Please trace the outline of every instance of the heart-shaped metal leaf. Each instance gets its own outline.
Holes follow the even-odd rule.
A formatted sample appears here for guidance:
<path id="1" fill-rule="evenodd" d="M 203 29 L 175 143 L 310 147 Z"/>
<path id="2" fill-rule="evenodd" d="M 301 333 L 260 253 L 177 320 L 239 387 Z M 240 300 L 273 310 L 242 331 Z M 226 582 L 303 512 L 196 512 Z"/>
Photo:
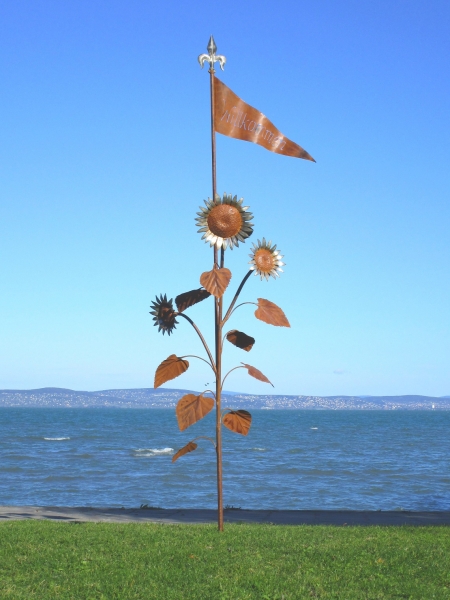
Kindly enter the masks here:
<path id="1" fill-rule="evenodd" d="M 211 295 L 208 291 L 202 288 L 192 290 L 179 295 L 175 298 L 175 302 L 178 310 L 178 312 L 182 312 L 186 309 L 193 305 L 202 301 Z"/>
<path id="2" fill-rule="evenodd" d="M 179 429 L 182 431 L 186 429 L 207 415 L 214 408 L 214 399 L 200 395 L 198 396 L 194 394 L 187 394 L 180 399 L 176 408 L 176 413 Z"/>
<path id="3" fill-rule="evenodd" d="M 254 314 L 255 314 L 255 317 L 264 322 L 275 326 L 279 326 L 290 327 L 289 321 L 287 319 L 282 309 L 275 304 L 267 300 L 258 297 L 258 307 Z"/>
<path id="4" fill-rule="evenodd" d="M 172 463 L 173 463 L 180 457 L 186 454 L 195 450 L 198 446 L 196 443 L 191 441 L 182 448 L 176 452 L 172 459 Z"/>
<path id="5" fill-rule="evenodd" d="M 265 375 L 260 371 L 254 367 L 250 365 L 244 363 L 240 363 L 248 370 L 248 374 L 257 379 L 263 382 L 269 383 L 273 388 L 274 386 L 273 385 Z"/>
<path id="6" fill-rule="evenodd" d="M 232 330 L 226 334 L 226 338 L 229 342 L 238 347 L 246 351 L 250 351 L 255 343 L 255 339 L 252 337 L 244 333 L 237 330 Z"/>
<path id="7" fill-rule="evenodd" d="M 218 268 L 216 266 L 210 271 L 202 273 L 200 280 L 201 285 L 211 294 L 218 298 L 220 298 L 224 293 L 231 279 L 231 271 L 226 268 Z"/>
<path id="8" fill-rule="evenodd" d="M 168 381 L 175 378 L 185 372 L 189 366 L 189 362 L 172 354 L 159 365 L 155 372 L 154 387 L 156 388 Z"/>
<path id="9" fill-rule="evenodd" d="M 231 411 L 225 414 L 223 418 L 223 425 L 232 431 L 242 435 L 247 435 L 249 431 L 251 424 L 252 419 L 251 415 L 248 411 L 244 410 L 239 410 L 235 411 Z"/>

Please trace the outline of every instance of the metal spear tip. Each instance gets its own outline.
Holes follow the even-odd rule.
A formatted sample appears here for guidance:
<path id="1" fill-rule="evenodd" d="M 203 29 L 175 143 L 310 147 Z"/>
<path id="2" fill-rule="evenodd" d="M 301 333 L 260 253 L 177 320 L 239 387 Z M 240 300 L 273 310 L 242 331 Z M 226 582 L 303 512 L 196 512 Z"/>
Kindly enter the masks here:
<path id="1" fill-rule="evenodd" d="M 211 34 L 208 44 L 207 49 L 210 56 L 214 55 L 216 53 L 217 49 L 213 36 Z"/>

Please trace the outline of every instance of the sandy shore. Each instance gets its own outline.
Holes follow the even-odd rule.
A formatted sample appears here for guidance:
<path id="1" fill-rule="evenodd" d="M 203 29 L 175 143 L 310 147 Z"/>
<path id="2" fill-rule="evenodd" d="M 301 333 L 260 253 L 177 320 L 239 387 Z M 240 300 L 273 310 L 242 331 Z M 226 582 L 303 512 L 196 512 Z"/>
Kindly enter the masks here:
<path id="1" fill-rule="evenodd" d="M 404 525 L 422 526 L 439 525 L 450 526 L 450 511 L 421 512 L 407 511 L 292 510 L 255 510 L 225 509 L 224 520 L 229 523 L 263 523 L 293 525 L 307 524 L 312 525 L 333 525 L 338 526 L 365 525 L 395 526 Z M 167 523 L 171 524 L 184 523 L 190 524 L 213 523 L 217 522 L 217 511 L 210 509 L 144 509 L 76 507 L 0 506 L 0 521 L 31 519 L 60 521 L 65 522 L 112 522 L 116 523 L 145 522 Z"/>

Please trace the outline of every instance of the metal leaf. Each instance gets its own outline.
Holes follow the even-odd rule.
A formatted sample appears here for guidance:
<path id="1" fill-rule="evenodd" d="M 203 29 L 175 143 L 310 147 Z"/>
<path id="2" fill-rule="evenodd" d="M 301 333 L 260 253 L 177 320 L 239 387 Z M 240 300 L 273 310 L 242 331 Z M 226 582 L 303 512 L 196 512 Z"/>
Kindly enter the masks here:
<path id="1" fill-rule="evenodd" d="M 154 387 L 156 388 L 168 381 L 175 378 L 185 372 L 189 366 L 189 362 L 172 354 L 159 365 L 155 372 Z"/>
<path id="2" fill-rule="evenodd" d="M 182 448 L 176 452 L 172 459 L 172 463 L 176 461 L 177 459 L 186 454 L 195 450 L 198 446 L 196 443 L 191 441 Z"/>
<path id="3" fill-rule="evenodd" d="M 231 279 L 231 271 L 226 268 L 219 268 L 215 267 L 210 271 L 202 273 L 200 280 L 201 285 L 210 293 L 219 298 L 223 295 Z"/>
<path id="4" fill-rule="evenodd" d="M 205 299 L 211 295 L 208 291 L 202 288 L 192 290 L 185 293 L 179 295 L 175 298 L 175 302 L 178 310 L 178 312 L 182 312 L 186 309 L 195 304 L 200 302 Z"/>
<path id="5" fill-rule="evenodd" d="M 226 334 L 226 338 L 229 342 L 238 347 L 246 351 L 250 351 L 255 343 L 255 339 L 252 337 L 244 333 L 237 330 L 232 330 Z"/>
<path id="6" fill-rule="evenodd" d="M 232 431 L 242 435 L 247 435 L 249 431 L 251 424 L 252 419 L 251 415 L 248 411 L 244 410 L 239 410 L 235 411 L 231 411 L 225 414 L 223 418 L 223 425 Z"/>
<path id="7" fill-rule="evenodd" d="M 269 383 L 273 388 L 274 386 L 273 385 L 265 375 L 260 371 L 254 367 L 250 365 L 244 363 L 240 363 L 248 370 L 248 374 L 253 377 L 263 382 Z"/>
<path id="8" fill-rule="evenodd" d="M 207 415 L 214 408 L 214 399 L 200 395 L 198 397 L 194 394 L 187 394 L 180 399 L 176 408 L 176 413 L 179 429 L 182 431 L 186 429 Z"/>
<path id="9" fill-rule="evenodd" d="M 267 300 L 258 297 L 258 307 L 254 314 L 255 314 L 255 317 L 264 322 L 275 326 L 279 326 L 290 327 L 289 321 L 287 319 L 282 309 L 275 304 Z"/>

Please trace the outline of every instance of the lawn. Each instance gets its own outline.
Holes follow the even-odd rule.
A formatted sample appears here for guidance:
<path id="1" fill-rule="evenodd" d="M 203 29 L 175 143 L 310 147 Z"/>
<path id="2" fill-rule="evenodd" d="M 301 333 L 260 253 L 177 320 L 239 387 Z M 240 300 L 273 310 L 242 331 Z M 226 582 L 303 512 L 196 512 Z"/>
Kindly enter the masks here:
<path id="1" fill-rule="evenodd" d="M 12 521 L 0 523 L 0 599 L 113 600 L 143 599 L 174 600 L 308 599 L 315 598 L 351 600 L 388 599 L 450 599 L 450 527 L 353 527 L 226 524 L 224 533 L 218 533 L 214 525 L 109 524 L 101 523 L 60 523 L 40 521 Z"/>

